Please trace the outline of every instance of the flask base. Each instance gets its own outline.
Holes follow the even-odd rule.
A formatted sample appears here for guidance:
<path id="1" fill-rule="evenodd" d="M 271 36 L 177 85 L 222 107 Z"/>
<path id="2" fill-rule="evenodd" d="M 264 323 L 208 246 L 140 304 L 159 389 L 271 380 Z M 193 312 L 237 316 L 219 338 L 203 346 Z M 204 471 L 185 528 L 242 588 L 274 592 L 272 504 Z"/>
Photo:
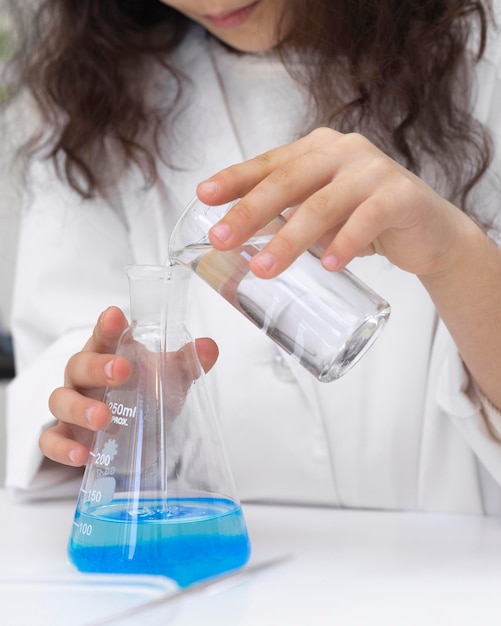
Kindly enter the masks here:
<path id="1" fill-rule="evenodd" d="M 248 561 L 250 554 L 250 545 L 242 512 L 240 506 L 231 500 L 214 498 L 174 498 L 166 500 L 142 500 L 135 502 L 124 500 L 92 508 L 85 512 L 77 511 L 74 522 L 74 530 L 70 539 L 68 550 L 70 560 L 81 572 L 162 575 L 175 581 L 182 587 L 240 568 Z"/>

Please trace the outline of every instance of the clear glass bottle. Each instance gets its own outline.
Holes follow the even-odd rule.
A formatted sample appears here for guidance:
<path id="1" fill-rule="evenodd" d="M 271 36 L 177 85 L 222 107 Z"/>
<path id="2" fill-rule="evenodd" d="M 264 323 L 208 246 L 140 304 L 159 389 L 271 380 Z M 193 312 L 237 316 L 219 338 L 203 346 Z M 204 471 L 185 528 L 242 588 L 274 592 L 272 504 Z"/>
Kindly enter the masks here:
<path id="1" fill-rule="evenodd" d="M 230 251 L 222 252 L 212 247 L 208 235 L 209 231 L 237 202 L 232 202 L 219 206 L 208 206 L 195 197 L 188 205 L 176 224 L 169 240 L 169 257 L 171 261 L 185 265 L 215 290 L 250 321 L 260 329 L 281 348 L 295 359 L 321 382 L 330 382 L 344 375 L 361 359 L 380 334 L 390 315 L 390 304 L 346 269 L 336 272 L 327 272 L 320 262 L 318 250 L 314 247 L 304 252 L 283 272 L 275 278 L 261 279 L 253 274 L 249 266 L 252 257 L 261 251 L 286 222 L 283 216 L 279 215 L 242 245 Z"/>
<path id="2" fill-rule="evenodd" d="M 131 266 L 127 268 L 130 290 L 132 323 L 124 332 L 117 347 L 117 353 L 125 356 L 132 364 L 132 375 L 123 386 L 106 390 L 104 400 L 112 410 L 113 417 L 109 426 L 97 433 L 82 483 L 68 548 L 70 560 L 80 571 L 97 572 L 165 575 L 183 586 L 239 568 L 245 564 L 250 554 L 249 539 L 217 423 L 193 341 L 184 324 L 187 280 L 191 274 L 185 267 L 176 266 Z"/>

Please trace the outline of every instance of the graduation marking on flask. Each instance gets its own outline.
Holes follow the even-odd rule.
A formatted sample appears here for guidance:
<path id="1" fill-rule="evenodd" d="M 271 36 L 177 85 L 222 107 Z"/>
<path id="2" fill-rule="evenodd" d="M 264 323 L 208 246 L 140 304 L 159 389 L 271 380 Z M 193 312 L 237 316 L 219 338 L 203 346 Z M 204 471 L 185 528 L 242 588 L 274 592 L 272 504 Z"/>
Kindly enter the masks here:
<path id="1" fill-rule="evenodd" d="M 135 419 L 137 411 L 137 406 L 131 407 L 121 403 L 110 401 L 108 405 L 112 412 L 112 423 L 119 425 L 128 426 L 128 419 L 130 418 Z"/>

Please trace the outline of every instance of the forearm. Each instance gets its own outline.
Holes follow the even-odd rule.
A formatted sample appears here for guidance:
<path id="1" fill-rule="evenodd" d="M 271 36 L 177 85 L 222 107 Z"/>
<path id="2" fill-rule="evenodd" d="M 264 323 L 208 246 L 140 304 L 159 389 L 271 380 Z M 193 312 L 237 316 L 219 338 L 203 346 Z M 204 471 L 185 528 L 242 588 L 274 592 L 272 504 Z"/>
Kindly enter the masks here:
<path id="1" fill-rule="evenodd" d="M 463 360 L 479 388 L 496 407 L 501 408 L 501 252 L 475 224 L 465 217 L 462 225 L 460 242 L 455 248 L 451 262 L 446 270 L 434 275 L 420 276 L 421 281 L 430 294 L 441 317 L 455 340 Z"/>

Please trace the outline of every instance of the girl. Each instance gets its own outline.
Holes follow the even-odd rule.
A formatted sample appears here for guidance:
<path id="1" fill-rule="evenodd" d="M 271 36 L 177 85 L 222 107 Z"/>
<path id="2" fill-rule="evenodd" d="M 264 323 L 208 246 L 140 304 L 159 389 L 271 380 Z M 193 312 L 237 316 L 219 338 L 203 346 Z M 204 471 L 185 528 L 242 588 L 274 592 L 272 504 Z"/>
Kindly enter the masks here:
<path id="1" fill-rule="evenodd" d="M 199 281 L 193 280 L 189 326 L 193 332 L 214 338 L 222 355 L 208 377 L 241 498 L 324 505 L 501 514 L 501 288 L 501 254 L 496 244 L 501 189 L 496 177 L 500 165 L 501 127 L 495 108 L 500 85 L 499 39 L 490 20 L 490 6 L 470 0 L 381 0 L 372 2 L 317 0 L 128 0 L 42 0 L 19 59 L 21 80 L 32 96 L 43 126 L 30 145 L 33 154 L 19 248 L 13 322 L 18 374 L 10 389 L 8 486 L 33 495 L 62 494 L 87 460 L 89 435 L 111 420 L 109 409 L 99 400 L 106 385 L 118 385 L 129 375 L 128 364 L 112 352 L 126 321 L 127 289 L 122 269 L 129 263 L 163 263 L 171 226 L 196 189 L 202 201 L 216 205 L 239 197 L 242 201 L 210 232 L 213 245 L 222 250 L 234 248 L 288 206 L 299 207 L 283 229 L 252 262 L 252 270 L 263 279 L 277 275 L 314 241 L 322 245 L 325 271 L 335 271 L 347 265 L 393 305 L 391 321 L 374 347 L 346 377 L 327 385 L 318 383 Z M 198 343 L 207 370 L 214 361 L 217 348 L 208 340 Z"/>

